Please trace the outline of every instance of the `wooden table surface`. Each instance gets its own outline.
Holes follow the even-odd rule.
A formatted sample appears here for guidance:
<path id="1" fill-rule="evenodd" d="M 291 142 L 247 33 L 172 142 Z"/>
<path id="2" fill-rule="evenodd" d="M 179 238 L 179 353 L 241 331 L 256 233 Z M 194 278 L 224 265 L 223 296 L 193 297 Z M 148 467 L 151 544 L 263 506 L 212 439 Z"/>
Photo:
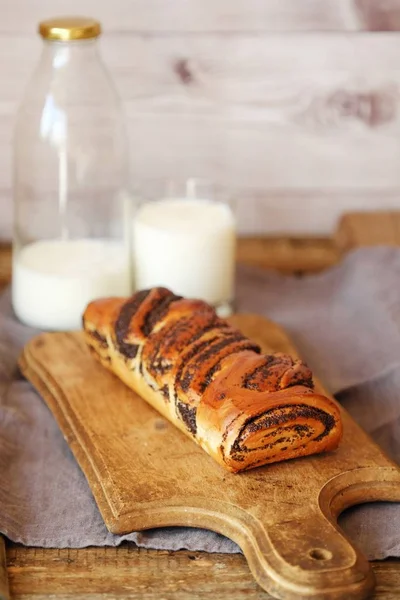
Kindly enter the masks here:
<path id="1" fill-rule="evenodd" d="M 7 564 L 10 597 L 14 599 L 55 600 L 110 600 L 114 599 L 141 600 L 192 600 L 204 598 L 223 600 L 267 600 L 271 597 L 258 586 L 250 573 L 244 556 L 182 551 L 177 552 L 144 550 L 125 544 L 118 548 L 92 548 L 76 550 L 66 549 L 59 550 L 27 548 L 7 541 L 5 550 L 0 538 L 0 597 L 5 596 L 4 559 Z M 348 214 L 340 222 L 335 239 L 244 239 L 239 242 L 238 261 L 288 273 L 316 272 L 336 264 L 346 252 L 354 248 L 378 244 L 400 245 L 400 213 Z M 400 598 L 400 559 L 372 562 L 377 584 L 373 600 L 392 600 Z M 11 273 L 9 248 L 5 246 L 0 249 L 0 285 L 8 283 Z"/>

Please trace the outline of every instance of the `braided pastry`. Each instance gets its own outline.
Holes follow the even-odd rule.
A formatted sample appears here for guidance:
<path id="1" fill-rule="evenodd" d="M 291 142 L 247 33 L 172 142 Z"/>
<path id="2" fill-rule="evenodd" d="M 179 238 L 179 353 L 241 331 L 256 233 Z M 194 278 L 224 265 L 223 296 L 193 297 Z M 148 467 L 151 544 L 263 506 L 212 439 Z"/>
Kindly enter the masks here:
<path id="1" fill-rule="evenodd" d="M 333 401 L 313 391 L 312 373 L 305 364 L 281 353 L 262 355 L 259 347 L 227 322 L 219 318 L 211 306 L 202 301 L 183 299 L 163 287 L 138 292 L 130 298 L 110 298 L 97 300 L 88 305 L 83 318 L 85 338 L 91 351 L 100 362 L 197 443 L 228 470 L 236 472 L 265 464 L 333 449 L 338 445 L 342 431 L 339 410 Z"/>

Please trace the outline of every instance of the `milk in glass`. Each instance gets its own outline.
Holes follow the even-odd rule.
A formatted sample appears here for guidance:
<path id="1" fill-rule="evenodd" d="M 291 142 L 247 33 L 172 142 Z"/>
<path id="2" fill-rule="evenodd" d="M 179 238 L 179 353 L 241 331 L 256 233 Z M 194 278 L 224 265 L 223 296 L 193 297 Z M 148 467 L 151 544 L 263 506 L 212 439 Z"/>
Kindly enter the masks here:
<path id="1" fill-rule="evenodd" d="M 202 299 L 214 305 L 229 303 L 233 298 L 235 255 L 235 220 L 229 205 L 219 202 L 193 198 L 168 198 L 142 204 L 137 213 L 133 228 L 133 258 L 135 285 L 136 289 L 144 289 L 156 286 L 164 286 L 183 296 Z"/>

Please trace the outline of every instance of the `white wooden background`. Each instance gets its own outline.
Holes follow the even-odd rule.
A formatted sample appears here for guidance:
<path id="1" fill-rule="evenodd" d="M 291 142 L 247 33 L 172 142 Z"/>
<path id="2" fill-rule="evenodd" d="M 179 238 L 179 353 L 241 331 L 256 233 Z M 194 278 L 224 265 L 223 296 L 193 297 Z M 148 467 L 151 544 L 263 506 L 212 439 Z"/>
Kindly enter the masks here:
<path id="1" fill-rule="evenodd" d="M 204 176 L 222 185 L 237 201 L 241 232 L 251 233 L 282 232 L 324 234 L 332 231 L 340 214 L 345 210 L 400 207 L 400 32 L 400 0 L 1 0 L 0 37 L 0 238 L 11 238 L 12 224 L 11 160 L 13 119 L 25 85 L 38 59 L 41 42 L 35 32 L 38 20 L 62 14 L 87 14 L 99 18 L 103 24 L 102 52 L 127 108 L 136 177 Z"/>

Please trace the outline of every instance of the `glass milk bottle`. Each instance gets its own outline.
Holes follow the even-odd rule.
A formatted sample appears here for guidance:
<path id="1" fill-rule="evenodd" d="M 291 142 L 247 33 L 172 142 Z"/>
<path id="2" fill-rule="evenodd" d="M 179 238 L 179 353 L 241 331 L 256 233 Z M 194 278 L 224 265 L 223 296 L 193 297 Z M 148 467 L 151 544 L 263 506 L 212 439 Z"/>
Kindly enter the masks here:
<path id="1" fill-rule="evenodd" d="M 82 314 L 87 303 L 96 297 L 126 295 L 131 291 L 130 253 L 126 228 L 128 204 L 127 198 L 128 164 L 126 129 L 118 96 L 98 52 L 99 23 L 91 18 L 58 18 L 40 23 L 39 32 L 44 42 L 41 59 L 18 112 L 14 142 L 14 224 L 12 299 L 14 311 L 21 322 L 41 329 L 64 330 L 80 328 Z"/>

